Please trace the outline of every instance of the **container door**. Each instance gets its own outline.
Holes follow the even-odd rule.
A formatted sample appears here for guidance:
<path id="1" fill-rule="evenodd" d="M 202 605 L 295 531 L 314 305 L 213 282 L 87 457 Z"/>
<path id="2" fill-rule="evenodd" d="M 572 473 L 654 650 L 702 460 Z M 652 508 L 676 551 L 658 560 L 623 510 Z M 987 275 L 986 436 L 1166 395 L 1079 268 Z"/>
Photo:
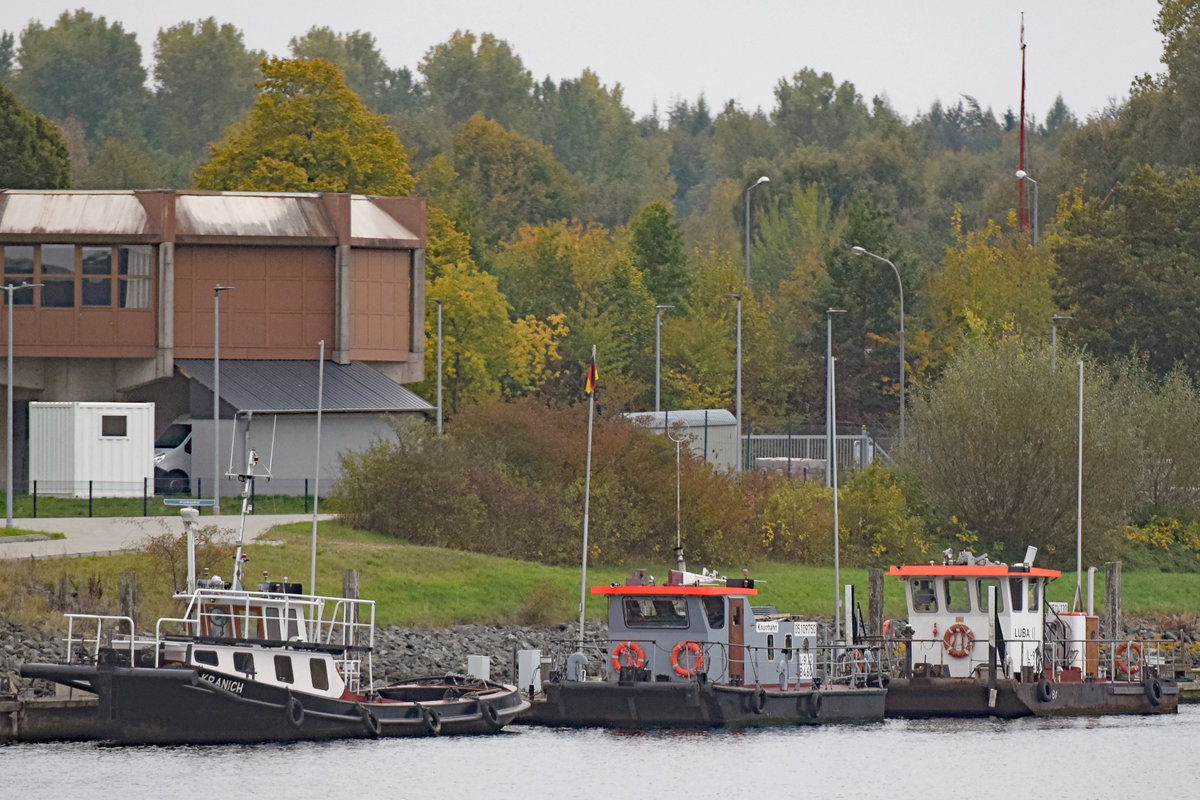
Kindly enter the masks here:
<path id="1" fill-rule="evenodd" d="M 744 601 L 740 598 L 730 598 L 729 603 L 730 614 L 729 619 L 729 677 L 731 684 L 740 685 L 744 683 Z"/>

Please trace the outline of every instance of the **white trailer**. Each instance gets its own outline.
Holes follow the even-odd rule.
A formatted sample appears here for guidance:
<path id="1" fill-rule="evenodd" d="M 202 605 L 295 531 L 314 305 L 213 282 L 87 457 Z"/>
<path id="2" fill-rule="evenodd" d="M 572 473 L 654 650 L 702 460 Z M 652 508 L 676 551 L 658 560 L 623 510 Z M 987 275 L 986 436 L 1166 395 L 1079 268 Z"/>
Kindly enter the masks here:
<path id="1" fill-rule="evenodd" d="M 153 489 L 154 443 L 154 403 L 84 402 L 30 402 L 29 407 L 29 492 L 47 496 L 74 497 L 135 497 Z"/>

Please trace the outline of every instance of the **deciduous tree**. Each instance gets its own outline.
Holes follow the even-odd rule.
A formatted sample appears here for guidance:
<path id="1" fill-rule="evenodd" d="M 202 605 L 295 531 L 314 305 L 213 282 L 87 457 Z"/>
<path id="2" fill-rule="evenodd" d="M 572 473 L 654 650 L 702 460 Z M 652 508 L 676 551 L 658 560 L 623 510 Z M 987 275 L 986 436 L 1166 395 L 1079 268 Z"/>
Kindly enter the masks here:
<path id="1" fill-rule="evenodd" d="M 341 71 L 330 62 L 272 59 L 263 63 L 264 78 L 256 104 L 248 119 L 232 128 L 222 143 L 214 147 L 211 160 L 196 171 L 196 185 L 202 189 L 353 192 L 388 195 L 410 194 L 415 182 L 409 172 L 406 152 L 382 116 L 367 111 L 358 97 L 346 86 Z"/>
<path id="2" fill-rule="evenodd" d="M 19 189 L 56 189 L 69 188 L 71 181 L 71 166 L 66 143 L 59 129 L 43 117 L 26 110 L 4 85 L 0 83 L 0 187 Z"/>

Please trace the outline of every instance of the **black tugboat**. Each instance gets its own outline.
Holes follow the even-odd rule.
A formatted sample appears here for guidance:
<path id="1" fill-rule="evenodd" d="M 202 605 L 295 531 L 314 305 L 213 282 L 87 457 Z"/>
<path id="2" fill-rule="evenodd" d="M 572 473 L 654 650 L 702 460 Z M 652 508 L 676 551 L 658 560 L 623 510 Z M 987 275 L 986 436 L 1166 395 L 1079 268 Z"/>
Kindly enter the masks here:
<path id="1" fill-rule="evenodd" d="M 758 591 L 752 578 L 720 579 L 706 572 L 700 575 L 671 569 L 666 585 L 655 585 L 641 572 L 635 573 L 625 585 L 593 586 L 590 593 L 607 596 L 609 635 L 600 677 L 584 675 L 588 659 L 582 651 L 570 655 L 542 684 L 522 722 L 541 725 L 631 728 L 692 727 L 737 727 L 881 720 L 884 713 L 885 692 L 880 675 L 869 666 L 876 661 L 863 649 L 819 645 L 818 623 L 750 605 Z"/>
<path id="2" fill-rule="evenodd" d="M 189 590 L 175 595 L 184 607 L 179 616 L 159 619 L 153 631 L 138 631 L 129 617 L 68 613 L 68 664 L 23 664 L 22 676 L 49 680 L 99 695 L 95 738 L 130 744 L 194 744 L 493 733 L 501 729 L 529 706 L 514 687 L 454 673 L 378 687 L 373 683 L 374 601 L 305 594 L 299 584 L 263 581 L 255 590 L 244 589 L 242 543 L 238 543 L 232 581 L 195 576 L 192 538 L 199 519 L 193 508 L 183 512 L 189 540 Z M 247 511 L 256 459 L 251 452 L 243 496 L 243 515 Z"/>
<path id="3" fill-rule="evenodd" d="M 886 709 L 888 717 L 1001 717 L 1176 713 L 1179 695 L 1172 662 L 1173 650 L 1169 642 L 1099 639 L 1097 616 L 1089 612 L 1067 610 L 1066 604 L 1048 603 L 1045 598 L 1046 584 L 1060 576 L 1060 571 L 1032 566 L 1037 550 L 1029 547 L 1024 563 L 1006 565 L 965 551 L 938 564 L 892 566 L 888 574 L 899 579 L 904 587 L 909 623 L 900 637 L 891 622 L 886 652 L 901 654 L 889 684 Z"/>

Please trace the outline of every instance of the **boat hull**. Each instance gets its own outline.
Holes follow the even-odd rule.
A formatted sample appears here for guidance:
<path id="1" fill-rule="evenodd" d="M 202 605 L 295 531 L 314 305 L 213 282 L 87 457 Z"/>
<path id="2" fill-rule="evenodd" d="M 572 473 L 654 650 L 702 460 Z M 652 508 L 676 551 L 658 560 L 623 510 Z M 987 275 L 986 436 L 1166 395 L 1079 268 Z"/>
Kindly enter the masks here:
<path id="1" fill-rule="evenodd" d="M 22 667 L 22 676 L 46 679 L 94 692 L 99 697 L 94 738 L 128 744 L 208 744 L 495 733 L 528 707 L 516 688 L 493 684 L 487 690 L 472 691 L 450 679 L 433 679 L 381 689 L 378 697 L 338 699 L 288 691 L 275 686 L 209 674 L 190 668 L 144 668 L 115 666 L 30 664 Z"/>
<path id="2" fill-rule="evenodd" d="M 986 678 L 914 677 L 894 678 L 890 681 L 886 702 L 886 715 L 891 718 L 984 717 L 1017 718 L 1031 716 L 1083 716 L 1117 714 L 1159 714 L 1177 712 L 1179 688 L 1170 681 L 1124 682 L 1022 682 L 1008 677 L 995 680 L 995 693 L 993 697 Z"/>
<path id="3" fill-rule="evenodd" d="M 570 727 L 657 728 L 695 728 L 799 725 L 882 720 L 885 708 L 885 690 L 873 688 L 855 689 L 788 690 L 766 687 L 738 687 L 695 682 L 647 682 L 628 685 L 605 681 L 563 681 L 543 684 L 543 692 L 519 720 L 529 724 Z"/>

